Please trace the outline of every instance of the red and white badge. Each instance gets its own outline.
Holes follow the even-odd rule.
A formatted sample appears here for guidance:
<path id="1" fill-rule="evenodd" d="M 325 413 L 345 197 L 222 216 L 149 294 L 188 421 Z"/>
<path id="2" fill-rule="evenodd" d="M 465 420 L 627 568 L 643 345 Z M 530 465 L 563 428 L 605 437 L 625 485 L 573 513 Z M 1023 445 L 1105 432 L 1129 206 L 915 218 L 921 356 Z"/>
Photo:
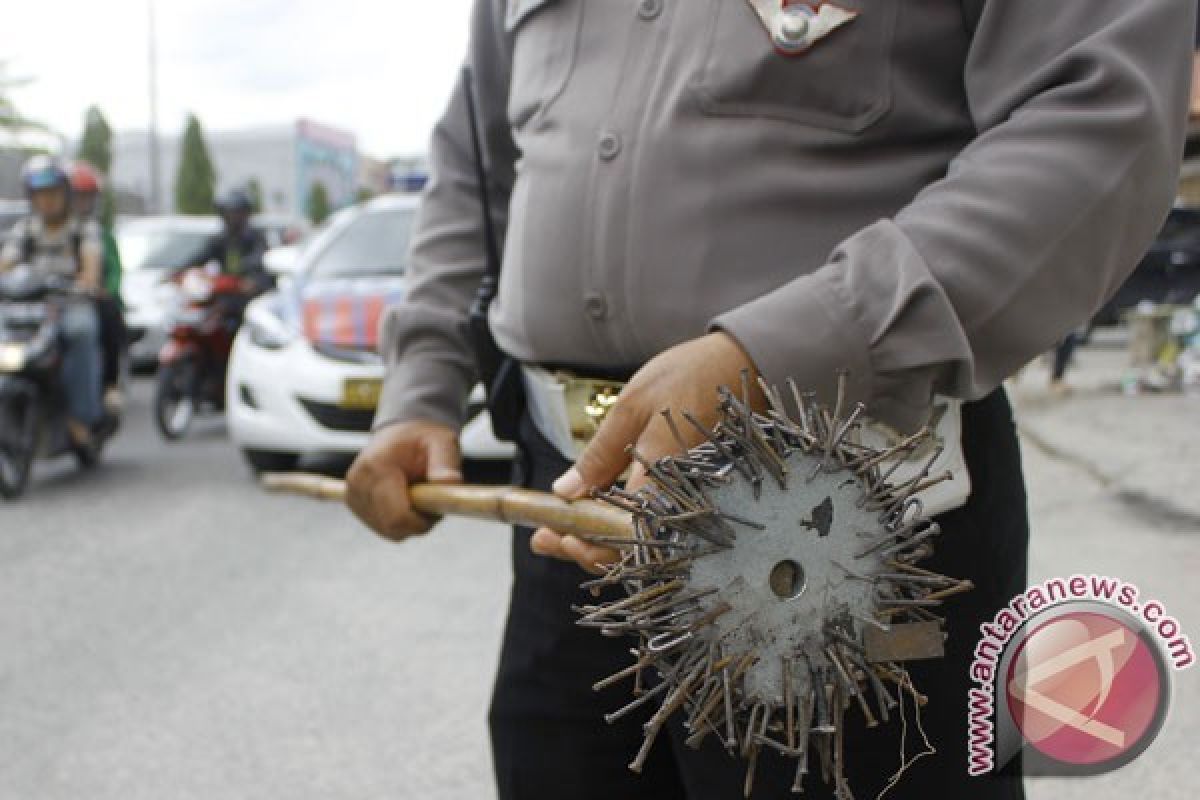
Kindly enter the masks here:
<path id="1" fill-rule="evenodd" d="M 852 21 L 858 16 L 858 12 L 846 9 L 832 3 L 819 0 L 746 0 L 762 22 L 776 50 L 784 55 L 793 56 L 805 53 L 833 32 Z"/>

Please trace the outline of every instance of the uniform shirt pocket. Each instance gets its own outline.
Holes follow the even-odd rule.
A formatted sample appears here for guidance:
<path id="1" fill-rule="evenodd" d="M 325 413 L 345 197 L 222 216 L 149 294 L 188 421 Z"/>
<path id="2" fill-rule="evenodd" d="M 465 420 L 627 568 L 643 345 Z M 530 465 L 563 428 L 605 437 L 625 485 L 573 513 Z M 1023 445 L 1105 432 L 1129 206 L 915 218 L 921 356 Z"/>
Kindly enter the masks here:
<path id="1" fill-rule="evenodd" d="M 584 0 L 508 0 L 505 21 L 506 32 L 513 38 L 512 53 L 512 78 L 508 109 L 509 120 L 514 128 L 519 129 L 546 112 L 566 87 L 575 60 Z"/>
<path id="2" fill-rule="evenodd" d="M 891 52 L 899 0 L 837 0 L 838 6 L 859 12 L 857 18 L 831 33 L 802 55 L 784 55 L 777 51 L 761 21 L 746 0 L 707 0 L 711 5 L 709 35 L 704 50 L 706 54 L 695 86 L 701 107 L 707 114 L 774 118 L 837 131 L 860 132 L 875 124 L 891 106 L 890 69 Z"/>

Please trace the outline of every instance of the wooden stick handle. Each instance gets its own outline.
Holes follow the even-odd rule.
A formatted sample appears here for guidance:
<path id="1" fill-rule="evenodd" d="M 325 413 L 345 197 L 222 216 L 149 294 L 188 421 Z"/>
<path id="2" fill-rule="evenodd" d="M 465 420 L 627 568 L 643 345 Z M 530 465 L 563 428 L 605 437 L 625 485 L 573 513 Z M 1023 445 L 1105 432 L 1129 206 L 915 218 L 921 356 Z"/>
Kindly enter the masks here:
<path id="1" fill-rule="evenodd" d="M 609 505 L 588 499 L 567 501 L 549 493 L 509 487 L 427 483 L 411 486 L 410 493 L 414 508 L 423 513 L 441 516 L 461 516 L 533 527 L 547 526 L 561 533 L 576 535 L 582 538 L 603 537 L 633 538 L 633 523 L 631 515 Z M 262 486 L 270 491 L 298 494 L 338 502 L 345 501 L 345 482 L 337 479 L 302 473 L 264 473 L 261 478 Z"/>

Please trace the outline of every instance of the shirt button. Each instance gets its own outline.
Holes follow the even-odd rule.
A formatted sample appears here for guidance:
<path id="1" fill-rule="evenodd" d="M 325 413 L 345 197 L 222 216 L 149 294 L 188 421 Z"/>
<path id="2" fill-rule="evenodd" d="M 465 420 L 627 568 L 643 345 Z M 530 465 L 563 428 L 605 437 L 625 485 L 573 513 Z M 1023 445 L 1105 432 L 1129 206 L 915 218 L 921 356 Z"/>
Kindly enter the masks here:
<path id="1" fill-rule="evenodd" d="M 605 132 L 600 138 L 598 144 L 598 152 L 599 156 L 602 160 L 609 161 L 613 160 L 619 153 L 621 149 L 621 141 L 618 135 L 612 132 Z"/>
<path id="2" fill-rule="evenodd" d="M 585 306 L 586 312 L 590 318 L 597 321 L 605 319 L 607 315 L 607 304 L 604 298 L 601 294 L 595 292 L 586 294 L 585 301 Z"/>
<path id="3" fill-rule="evenodd" d="M 641 19 L 646 20 L 651 20 L 657 18 L 661 13 L 663 9 L 663 0 L 641 0 L 638 7 L 638 14 Z"/>
<path id="4" fill-rule="evenodd" d="M 776 45 L 788 52 L 798 52 L 808 48 L 809 43 L 810 24 L 812 17 L 812 13 L 806 6 L 790 6 L 781 10 L 777 18 L 778 32 L 775 38 Z"/>

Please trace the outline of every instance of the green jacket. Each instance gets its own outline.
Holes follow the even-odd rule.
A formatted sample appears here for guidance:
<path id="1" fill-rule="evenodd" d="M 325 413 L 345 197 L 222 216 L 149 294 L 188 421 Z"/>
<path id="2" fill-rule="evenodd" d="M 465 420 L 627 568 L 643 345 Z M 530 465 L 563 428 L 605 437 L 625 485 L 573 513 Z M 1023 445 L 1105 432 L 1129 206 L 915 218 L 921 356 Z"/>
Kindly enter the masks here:
<path id="1" fill-rule="evenodd" d="M 103 258 L 102 275 L 102 285 L 109 294 L 120 301 L 121 297 L 122 267 L 119 251 L 111 226 L 102 225 Z"/>

